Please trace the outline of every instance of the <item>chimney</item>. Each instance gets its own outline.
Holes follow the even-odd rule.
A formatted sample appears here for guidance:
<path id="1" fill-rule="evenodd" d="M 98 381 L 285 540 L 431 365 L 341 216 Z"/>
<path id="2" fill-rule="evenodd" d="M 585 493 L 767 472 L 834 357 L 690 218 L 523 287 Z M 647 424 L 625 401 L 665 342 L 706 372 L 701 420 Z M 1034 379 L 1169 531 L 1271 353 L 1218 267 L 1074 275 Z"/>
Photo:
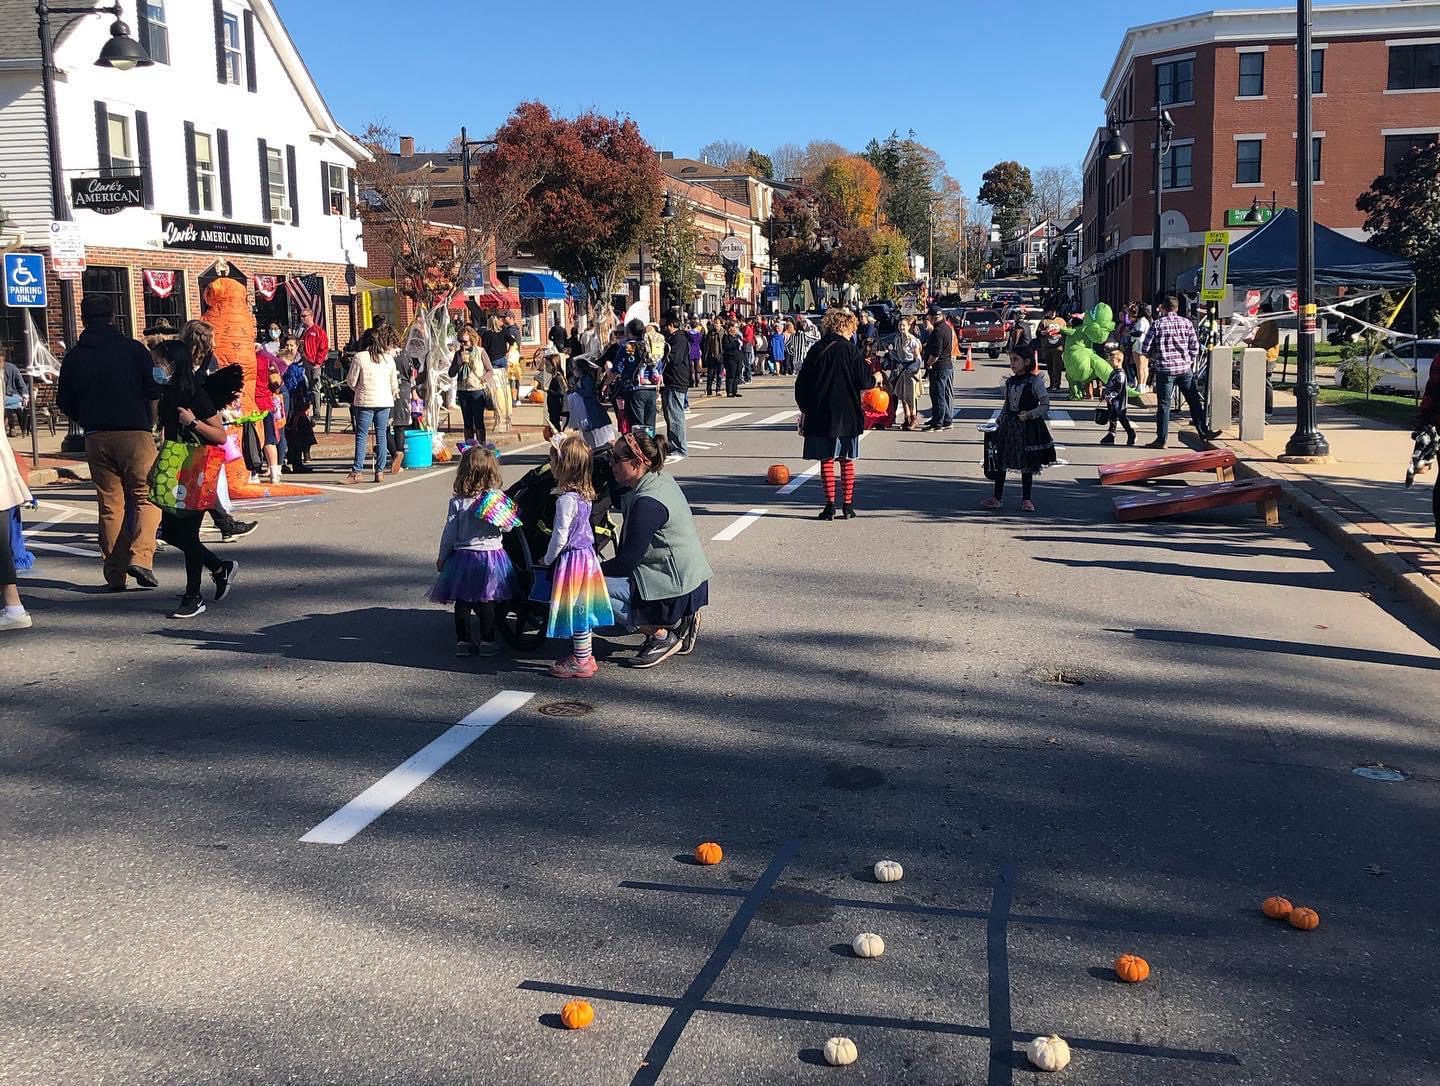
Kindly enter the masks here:
<path id="1" fill-rule="evenodd" d="M 415 140 L 413 136 L 401 136 L 399 140 L 399 153 L 401 158 L 413 158 L 415 151 Z"/>

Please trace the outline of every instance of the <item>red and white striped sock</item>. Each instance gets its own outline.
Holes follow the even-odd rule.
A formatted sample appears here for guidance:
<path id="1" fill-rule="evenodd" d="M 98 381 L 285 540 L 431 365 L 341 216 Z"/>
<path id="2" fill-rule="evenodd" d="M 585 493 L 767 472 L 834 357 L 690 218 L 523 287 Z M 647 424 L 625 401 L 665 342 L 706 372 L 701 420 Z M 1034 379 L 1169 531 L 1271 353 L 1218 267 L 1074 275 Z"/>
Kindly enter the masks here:
<path id="1" fill-rule="evenodd" d="M 821 460 L 821 476 L 827 503 L 833 504 L 836 496 L 835 461 L 831 459 Z"/>
<path id="2" fill-rule="evenodd" d="M 843 503 L 850 506 L 853 502 L 855 479 L 855 462 L 850 459 L 841 460 L 841 473 L 843 488 Z"/>

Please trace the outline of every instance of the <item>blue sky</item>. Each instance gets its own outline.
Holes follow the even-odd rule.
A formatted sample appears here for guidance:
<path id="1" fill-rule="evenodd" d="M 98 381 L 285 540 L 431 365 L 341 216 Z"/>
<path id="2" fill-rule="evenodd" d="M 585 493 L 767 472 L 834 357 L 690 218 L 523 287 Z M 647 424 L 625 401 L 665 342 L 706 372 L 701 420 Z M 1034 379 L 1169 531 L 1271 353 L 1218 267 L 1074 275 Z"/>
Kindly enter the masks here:
<path id="1" fill-rule="evenodd" d="M 687 156 L 712 139 L 728 138 L 768 150 L 777 144 L 827 138 L 858 150 L 871 137 L 911 129 L 944 157 L 951 172 L 973 197 L 982 172 L 997 161 L 1014 158 L 1031 167 L 1080 163 L 1094 128 L 1104 118 L 1098 93 L 1127 27 L 1219 7 L 1269 6 L 1252 2 L 1155 4 L 1132 0 L 1087 4 L 1072 0 L 950 0 L 910 7 L 845 0 L 728 5 L 636 0 L 620 5 L 591 0 L 498 1 L 494 0 L 345 0 L 345 33 L 337 32 L 338 4 L 277 0 L 279 10 L 340 123 L 356 133 L 374 119 L 415 138 L 422 149 L 442 148 L 464 123 L 473 135 L 489 135 L 521 100 L 538 99 L 567 116 L 588 108 L 632 116 L 653 146 Z M 914 29 L 901 33 L 893 17 L 909 12 Z"/>

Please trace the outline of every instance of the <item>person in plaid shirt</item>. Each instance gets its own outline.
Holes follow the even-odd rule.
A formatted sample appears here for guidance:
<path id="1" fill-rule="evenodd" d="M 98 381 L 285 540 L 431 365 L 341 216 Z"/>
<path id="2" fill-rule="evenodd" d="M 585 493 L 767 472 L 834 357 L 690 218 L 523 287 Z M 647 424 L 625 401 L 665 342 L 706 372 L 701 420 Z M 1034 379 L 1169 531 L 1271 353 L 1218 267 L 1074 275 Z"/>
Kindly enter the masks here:
<path id="1" fill-rule="evenodd" d="M 1193 365 L 1201 350 L 1194 326 L 1178 313 L 1179 303 L 1174 294 L 1165 298 L 1163 315 L 1153 324 L 1139 349 L 1149 360 L 1157 398 L 1157 438 L 1147 448 L 1164 449 L 1168 438 L 1173 386 L 1177 385 L 1189 406 L 1193 423 L 1202 436 L 1208 440 L 1218 436 L 1220 432 L 1208 429 L 1203 406 L 1194 378 Z"/>

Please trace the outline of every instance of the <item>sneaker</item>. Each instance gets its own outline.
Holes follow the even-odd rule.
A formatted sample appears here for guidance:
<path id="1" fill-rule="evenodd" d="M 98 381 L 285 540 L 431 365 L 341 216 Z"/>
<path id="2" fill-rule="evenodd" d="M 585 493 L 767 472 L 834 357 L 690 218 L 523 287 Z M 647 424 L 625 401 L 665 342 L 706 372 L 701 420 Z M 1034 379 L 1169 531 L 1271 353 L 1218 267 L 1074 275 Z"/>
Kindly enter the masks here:
<path id="1" fill-rule="evenodd" d="M 360 473 L 351 471 L 342 482 L 342 485 L 356 485 L 361 483 L 363 479 Z"/>
<path id="2" fill-rule="evenodd" d="M 214 601 L 218 603 L 224 599 L 230 592 L 237 574 L 239 566 L 238 561 L 228 560 L 223 562 L 220 570 L 212 575 L 215 588 Z"/>
<path id="3" fill-rule="evenodd" d="M 572 655 L 557 661 L 549 667 L 549 673 L 552 677 L 575 679 L 586 679 L 594 677 L 598 670 L 598 665 L 593 656 L 587 657 L 583 662 Z"/>
<path id="4" fill-rule="evenodd" d="M 136 581 L 140 587 L 148 589 L 158 588 L 159 584 L 158 580 L 152 570 L 138 565 L 132 565 L 127 568 L 127 574 Z"/>
<path id="5" fill-rule="evenodd" d="M 195 617 L 205 612 L 207 608 L 199 595 L 182 597 L 177 609 L 168 616 L 173 619 L 187 619 Z"/>
<path id="6" fill-rule="evenodd" d="M 984 499 L 980 504 L 981 508 L 989 510 L 993 510 L 1001 508 L 1001 500 L 991 496 Z"/>
<path id="7" fill-rule="evenodd" d="M 470 641 L 457 641 L 455 649 L 455 657 L 470 657 L 478 654 L 478 648 L 476 644 Z"/>
<path id="8" fill-rule="evenodd" d="M 228 525 L 229 530 L 221 533 L 221 542 L 230 542 L 253 533 L 259 527 L 259 522 L 245 522 L 236 520 Z"/>
<path id="9" fill-rule="evenodd" d="M 635 657 L 626 662 L 630 668 L 645 669 L 657 666 L 677 653 L 682 648 L 682 639 L 673 633 L 662 640 L 652 635 L 648 637 Z"/>
<path id="10" fill-rule="evenodd" d="M 30 614 L 26 612 L 18 616 L 12 616 L 0 611 L 0 631 L 18 630 L 31 628 L 33 624 Z"/>
<path id="11" fill-rule="evenodd" d="M 499 655 L 502 651 L 502 647 L 496 640 L 482 641 L 473 646 L 477 655 L 483 657 L 493 657 Z"/>
<path id="12" fill-rule="evenodd" d="M 1022 512 L 1035 512 L 1036 508 L 1032 500 L 1028 499 L 1023 499 L 1020 508 Z"/>
<path id="13" fill-rule="evenodd" d="M 1114 445 L 1116 440 L 1114 433 L 1106 435 L 1100 439 L 1099 444 L 1104 445 Z"/>
<path id="14" fill-rule="evenodd" d="M 696 645 L 701 619 L 700 613 L 698 612 L 691 616 L 681 639 L 681 646 L 677 655 L 688 655 L 692 653 Z"/>

